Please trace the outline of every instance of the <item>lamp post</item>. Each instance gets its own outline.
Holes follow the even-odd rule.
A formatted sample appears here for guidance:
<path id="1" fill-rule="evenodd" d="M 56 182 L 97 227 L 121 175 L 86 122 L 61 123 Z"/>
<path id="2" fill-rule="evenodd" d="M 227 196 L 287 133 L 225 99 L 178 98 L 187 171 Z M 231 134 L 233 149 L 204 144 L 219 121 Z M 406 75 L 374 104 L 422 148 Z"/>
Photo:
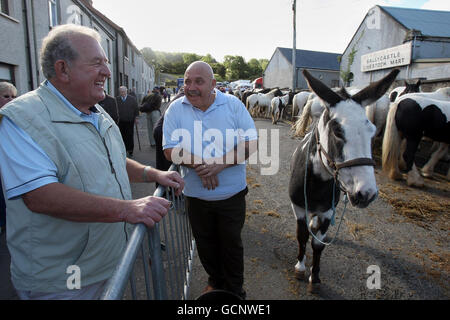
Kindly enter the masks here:
<path id="1" fill-rule="evenodd" d="M 292 92 L 295 92 L 297 79 L 296 56 L 296 0 L 293 0 L 292 11 L 293 9 L 293 41 L 292 60 L 293 75 L 292 78 Z"/>

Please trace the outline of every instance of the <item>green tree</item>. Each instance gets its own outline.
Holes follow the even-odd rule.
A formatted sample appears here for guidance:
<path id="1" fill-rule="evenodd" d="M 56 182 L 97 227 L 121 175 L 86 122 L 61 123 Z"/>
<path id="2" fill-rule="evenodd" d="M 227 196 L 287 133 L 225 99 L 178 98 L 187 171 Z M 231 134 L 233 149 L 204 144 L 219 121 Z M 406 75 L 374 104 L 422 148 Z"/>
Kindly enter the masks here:
<path id="1" fill-rule="evenodd" d="M 224 63 L 223 63 L 226 69 L 226 79 L 229 81 L 233 81 L 241 79 L 246 79 L 248 76 L 248 66 L 245 60 L 242 56 L 236 56 L 226 55 L 224 58 Z"/>
<path id="2" fill-rule="evenodd" d="M 252 81 L 253 80 L 262 76 L 263 70 L 260 63 L 257 59 L 254 58 L 249 60 L 248 65 L 249 77 Z"/>
<path id="3" fill-rule="evenodd" d="M 269 63 L 269 60 L 267 59 L 260 59 L 257 61 L 259 61 L 261 68 L 263 71 L 264 72 L 266 68 Z"/>
<path id="4" fill-rule="evenodd" d="M 223 64 L 219 63 L 212 63 L 211 66 L 213 68 L 214 74 L 218 75 L 220 77 L 220 81 L 224 81 L 222 80 L 226 79 L 226 68 Z M 217 80 L 219 80 L 218 78 Z"/>
<path id="5" fill-rule="evenodd" d="M 202 57 L 201 60 L 202 61 L 207 63 L 211 65 L 217 63 L 217 62 L 214 57 L 211 56 L 211 54 L 207 54 L 207 55 Z"/>
<path id="6" fill-rule="evenodd" d="M 190 65 L 192 63 L 196 61 L 198 61 L 202 59 L 202 57 L 201 56 L 194 53 L 184 53 L 183 56 L 183 60 L 186 65 L 186 67 Z"/>

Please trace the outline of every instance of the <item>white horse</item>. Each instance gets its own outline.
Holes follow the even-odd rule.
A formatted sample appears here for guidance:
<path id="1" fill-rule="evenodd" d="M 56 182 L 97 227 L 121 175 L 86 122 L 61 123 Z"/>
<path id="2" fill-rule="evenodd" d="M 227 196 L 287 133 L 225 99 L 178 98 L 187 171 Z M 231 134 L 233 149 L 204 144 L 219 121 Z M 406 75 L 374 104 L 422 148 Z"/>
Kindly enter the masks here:
<path id="1" fill-rule="evenodd" d="M 309 97 L 307 101 L 299 118 L 294 125 L 295 136 L 305 136 L 307 129 L 311 119 L 314 123 L 321 115 L 325 107 L 323 101 L 313 93 Z M 349 94 L 354 94 L 361 90 L 353 87 L 350 87 L 346 89 Z M 336 92 L 340 90 L 339 88 L 334 88 L 333 91 Z"/>
<path id="2" fill-rule="evenodd" d="M 247 98 L 247 104 L 246 106 L 250 114 L 254 116 L 259 115 L 260 115 L 262 107 L 263 108 L 267 108 L 266 115 L 268 117 L 270 109 L 271 101 L 274 97 L 282 96 L 284 94 L 277 88 L 275 88 L 268 93 L 264 94 L 259 93 L 251 95 L 251 96 Z M 256 111 L 256 115 L 252 113 L 254 113 L 254 108 Z"/>
<path id="3" fill-rule="evenodd" d="M 303 112 L 303 109 L 308 100 L 308 99 L 311 94 L 310 92 L 304 91 L 295 95 L 293 99 L 292 106 L 292 121 L 294 121 L 295 117 L 296 117 Z"/>
<path id="4" fill-rule="evenodd" d="M 386 94 L 374 103 L 366 107 L 366 113 L 367 117 L 376 127 L 376 131 L 375 138 L 384 130 L 388 113 L 389 112 L 390 102 L 389 96 Z"/>

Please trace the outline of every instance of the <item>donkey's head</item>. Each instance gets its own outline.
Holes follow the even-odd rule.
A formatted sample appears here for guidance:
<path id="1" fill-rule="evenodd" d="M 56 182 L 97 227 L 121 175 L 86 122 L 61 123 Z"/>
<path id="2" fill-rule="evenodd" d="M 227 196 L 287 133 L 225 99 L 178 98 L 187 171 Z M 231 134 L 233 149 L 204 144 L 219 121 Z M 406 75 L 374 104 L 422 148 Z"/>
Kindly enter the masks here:
<path id="1" fill-rule="evenodd" d="M 368 206 L 376 197 L 378 192 L 374 172 L 371 149 L 371 140 L 377 128 L 367 119 L 364 107 L 378 100 L 388 89 L 400 71 L 396 69 L 379 81 L 372 84 L 352 96 L 343 88 L 336 92 L 311 75 L 305 69 L 303 73 L 311 89 L 323 102 L 326 107 L 317 125 L 317 136 L 323 152 L 319 151 L 314 161 L 322 161 L 330 173 L 336 176 L 342 188 L 348 195 L 352 205 L 363 208 Z"/>

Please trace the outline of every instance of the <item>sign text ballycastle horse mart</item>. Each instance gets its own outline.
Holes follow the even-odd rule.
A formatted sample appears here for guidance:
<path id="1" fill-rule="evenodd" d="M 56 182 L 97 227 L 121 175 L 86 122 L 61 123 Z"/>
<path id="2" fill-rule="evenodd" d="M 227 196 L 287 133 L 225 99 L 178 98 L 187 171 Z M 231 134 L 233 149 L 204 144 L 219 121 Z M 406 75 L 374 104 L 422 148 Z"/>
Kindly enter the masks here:
<path id="1" fill-rule="evenodd" d="M 361 56 L 361 71 L 364 72 L 389 68 L 407 65 L 411 64 L 411 42 L 406 44 L 402 45 L 371 53 Z"/>

